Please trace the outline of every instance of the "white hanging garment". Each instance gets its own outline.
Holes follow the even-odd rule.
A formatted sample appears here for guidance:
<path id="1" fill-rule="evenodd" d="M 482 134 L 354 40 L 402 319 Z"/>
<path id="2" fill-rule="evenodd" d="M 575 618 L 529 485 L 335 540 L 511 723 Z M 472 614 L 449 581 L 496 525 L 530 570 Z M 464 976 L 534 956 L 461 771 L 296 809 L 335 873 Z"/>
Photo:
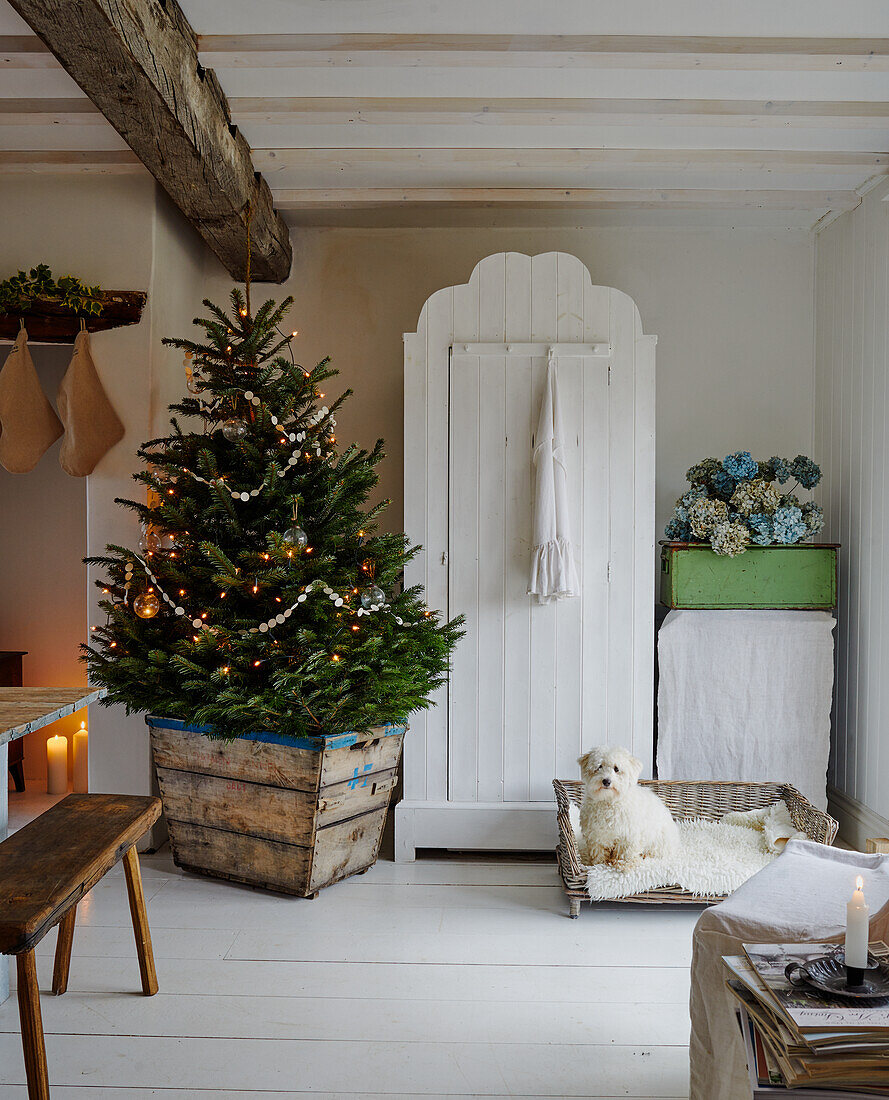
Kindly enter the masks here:
<path id="1" fill-rule="evenodd" d="M 531 566 L 528 595 L 536 595 L 540 603 L 578 596 L 580 588 L 571 538 L 567 472 L 558 395 L 556 357 L 549 351 L 545 389 L 540 411 L 534 452 L 535 480 Z"/>

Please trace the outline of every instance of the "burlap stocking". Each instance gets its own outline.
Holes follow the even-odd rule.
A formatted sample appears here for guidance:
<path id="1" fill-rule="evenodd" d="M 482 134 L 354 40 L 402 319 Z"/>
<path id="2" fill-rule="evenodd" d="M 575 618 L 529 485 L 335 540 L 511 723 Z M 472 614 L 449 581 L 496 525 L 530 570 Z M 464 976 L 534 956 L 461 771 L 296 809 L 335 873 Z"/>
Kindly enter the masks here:
<path id="1" fill-rule="evenodd" d="M 68 475 L 79 477 L 90 474 L 107 451 L 123 438 L 125 429 L 110 402 L 101 383 L 91 355 L 89 333 L 82 329 L 75 341 L 73 356 L 59 387 L 58 406 L 66 433 L 60 452 L 60 464 Z"/>
<path id="2" fill-rule="evenodd" d="M 44 393 L 28 348 L 26 330 L 22 327 L 0 373 L 0 464 L 12 473 L 24 473 L 31 470 L 50 446 L 63 432 L 62 425 Z"/>

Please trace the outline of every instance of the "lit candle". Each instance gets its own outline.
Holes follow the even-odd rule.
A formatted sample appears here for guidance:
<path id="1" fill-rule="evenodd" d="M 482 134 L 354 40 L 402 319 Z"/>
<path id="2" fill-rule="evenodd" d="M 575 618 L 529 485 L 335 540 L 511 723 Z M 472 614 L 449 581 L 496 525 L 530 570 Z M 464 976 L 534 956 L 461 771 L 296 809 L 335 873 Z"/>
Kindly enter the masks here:
<path id="1" fill-rule="evenodd" d="M 47 740 L 46 744 L 47 758 L 47 792 L 52 795 L 66 794 L 68 785 L 68 737 L 61 735 L 55 735 Z"/>
<path id="2" fill-rule="evenodd" d="M 849 972 L 848 979 L 850 985 L 860 985 L 863 980 L 862 972 L 867 966 L 867 960 L 869 937 L 869 911 L 863 892 L 863 877 L 857 876 L 856 888 L 847 906 L 847 924 L 845 940 L 845 964 Z"/>
<path id="3" fill-rule="evenodd" d="M 85 722 L 81 722 L 81 728 L 75 732 L 73 740 L 73 789 L 75 793 L 88 793 L 88 732 Z"/>

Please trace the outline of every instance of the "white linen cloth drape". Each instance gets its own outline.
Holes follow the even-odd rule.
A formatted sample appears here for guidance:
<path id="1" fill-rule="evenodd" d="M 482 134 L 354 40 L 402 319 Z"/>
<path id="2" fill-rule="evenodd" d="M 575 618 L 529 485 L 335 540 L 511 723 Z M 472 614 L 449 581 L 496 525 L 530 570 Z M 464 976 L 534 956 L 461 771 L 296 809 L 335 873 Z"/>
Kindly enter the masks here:
<path id="1" fill-rule="evenodd" d="M 548 358 L 546 380 L 540 411 L 533 455 L 535 474 L 531 564 L 528 595 L 536 595 L 540 603 L 578 596 L 580 588 L 571 538 L 567 470 L 558 393 L 556 356 L 550 351 Z"/>
<path id="2" fill-rule="evenodd" d="M 658 637 L 659 678 L 658 691 L 658 777 L 666 779 L 790 782 L 820 809 L 825 810 L 834 663 L 833 632 L 836 622 L 829 613 L 815 611 L 671 610 L 663 622 Z"/>

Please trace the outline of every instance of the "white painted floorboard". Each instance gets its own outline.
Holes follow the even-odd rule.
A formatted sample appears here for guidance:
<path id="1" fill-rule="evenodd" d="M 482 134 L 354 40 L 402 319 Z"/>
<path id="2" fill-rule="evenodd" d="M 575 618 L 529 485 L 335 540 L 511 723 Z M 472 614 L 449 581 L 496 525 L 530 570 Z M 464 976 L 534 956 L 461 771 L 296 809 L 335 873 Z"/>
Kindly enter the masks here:
<path id="1" fill-rule="evenodd" d="M 312 1095 L 320 1100 L 441 1100 L 468 1096 L 540 1100 L 544 1097 L 665 1100 L 687 1097 L 688 978 L 691 932 L 699 911 L 587 906 L 572 922 L 553 866 L 542 864 L 424 861 L 413 864 L 380 863 L 369 874 L 324 891 L 315 902 L 284 898 L 182 873 L 163 854 L 142 859 L 161 992 L 154 998 L 141 997 L 123 878 L 115 869 L 79 907 L 69 990 L 65 997 L 41 996 L 54 1100 L 104 1100 L 156 1096 L 171 1100 L 247 1100 L 251 1097 Z M 0 1007 L 0 1100 L 26 1097 L 15 998 Z M 40 944 L 40 987 L 49 989 L 54 932 Z"/>

